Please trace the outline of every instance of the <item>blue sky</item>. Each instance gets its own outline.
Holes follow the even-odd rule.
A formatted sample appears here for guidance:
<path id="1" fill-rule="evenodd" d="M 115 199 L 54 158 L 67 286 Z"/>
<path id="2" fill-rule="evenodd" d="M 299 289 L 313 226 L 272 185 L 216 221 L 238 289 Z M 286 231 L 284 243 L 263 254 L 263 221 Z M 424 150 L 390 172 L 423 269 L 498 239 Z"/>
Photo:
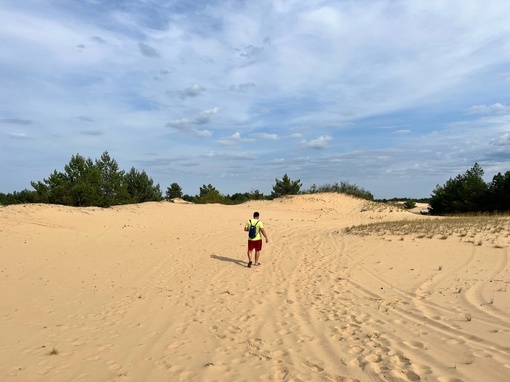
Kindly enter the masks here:
<path id="1" fill-rule="evenodd" d="M 320 0 L 186 1 L 141 0 L 109 1 L 89 0 L 0 0 L 0 193 L 31 189 L 30 182 L 46 179 L 54 170 L 62 171 L 74 154 L 97 160 L 106 149 L 126 172 L 132 167 L 145 171 L 164 190 L 176 181 L 188 195 L 198 194 L 201 185 L 211 184 L 224 194 L 256 190 L 269 194 L 275 181 L 287 173 L 292 180 L 300 179 L 304 188 L 344 181 L 363 187 L 377 198 L 406 197 L 429 197 L 434 187 L 480 163 L 489 182 L 496 173 L 510 171 L 510 2 L 497 0 L 443 1 L 324 1 Z"/>

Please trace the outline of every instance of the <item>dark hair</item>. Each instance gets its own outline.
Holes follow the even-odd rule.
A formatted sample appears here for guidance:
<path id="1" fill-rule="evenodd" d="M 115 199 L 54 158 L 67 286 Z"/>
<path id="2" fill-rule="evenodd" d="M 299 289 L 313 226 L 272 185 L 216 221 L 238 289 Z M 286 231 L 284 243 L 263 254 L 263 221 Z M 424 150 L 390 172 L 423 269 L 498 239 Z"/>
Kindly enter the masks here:
<path id="1" fill-rule="evenodd" d="M 253 216 L 254 218 L 259 217 L 259 212 L 254 212 Z"/>

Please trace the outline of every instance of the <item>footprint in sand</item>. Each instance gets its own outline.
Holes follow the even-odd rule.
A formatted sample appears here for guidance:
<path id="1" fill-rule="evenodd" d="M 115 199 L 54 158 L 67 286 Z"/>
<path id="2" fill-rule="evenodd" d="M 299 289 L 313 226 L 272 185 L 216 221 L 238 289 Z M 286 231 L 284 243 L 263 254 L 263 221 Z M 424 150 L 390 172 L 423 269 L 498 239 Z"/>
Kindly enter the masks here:
<path id="1" fill-rule="evenodd" d="M 73 381 L 86 381 L 91 379 L 91 376 L 87 373 L 83 373 L 73 378 L 72 382 Z"/>
<path id="2" fill-rule="evenodd" d="M 241 333 L 243 330 L 242 329 L 236 326 L 232 326 L 229 328 L 229 332 L 232 334 L 234 334 Z"/>
<path id="3" fill-rule="evenodd" d="M 453 377 L 449 377 L 445 376 L 447 377 L 438 377 L 437 381 L 438 380 L 440 382 L 464 382 L 463 380 Z"/>
<path id="4" fill-rule="evenodd" d="M 269 377 L 269 380 L 286 380 L 289 374 L 289 370 L 283 366 L 278 366 L 274 368 Z"/>
<path id="5" fill-rule="evenodd" d="M 482 351 L 477 351 L 473 353 L 473 355 L 478 357 L 485 358 L 491 358 L 492 356 L 493 355 L 485 351 L 481 350 Z"/>
<path id="6" fill-rule="evenodd" d="M 392 363 L 400 367 L 402 367 L 409 366 L 411 363 L 408 358 L 400 354 L 395 354 L 397 355 L 393 355 L 391 358 Z"/>
<path id="7" fill-rule="evenodd" d="M 374 363 L 378 363 L 382 361 L 382 359 L 380 355 L 375 353 L 373 354 L 367 355 L 365 358 L 366 361 L 369 362 Z"/>
<path id="8" fill-rule="evenodd" d="M 281 339 L 279 338 L 275 340 L 270 344 L 273 345 L 283 345 L 284 341 Z"/>
<path id="9" fill-rule="evenodd" d="M 289 353 L 287 351 L 283 350 L 278 350 L 273 352 L 273 357 L 277 359 L 282 358 L 288 355 Z"/>
<path id="10" fill-rule="evenodd" d="M 425 345 L 423 343 L 416 341 L 406 341 L 402 343 L 414 349 L 425 349 Z"/>
<path id="11" fill-rule="evenodd" d="M 302 337 L 301 335 L 297 341 L 299 343 L 307 342 L 312 341 L 316 339 L 317 338 L 313 336 L 303 335 Z"/>
<path id="12" fill-rule="evenodd" d="M 302 363 L 302 364 L 308 367 L 313 371 L 318 372 L 322 372 L 324 369 L 318 365 L 310 362 L 308 361 L 306 361 Z"/>
<path id="13" fill-rule="evenodd" d="M 398 378 L 404 378 L 409 381 L 420 381 L 421 379 L 421 377 L 417 374 L 410 370 L 406 370 L 396 371 L 396 370 L 392 373 Z"/>
<path id="14" fill-rule="evenodd" d="M 260 346 L 262 345 L 262 339 L 258 338 L 253 338 L 248 340 L 248 344 L 249 346 L 258 350 L 260 350 Z"/>
<path id="15" fill-rule="evenodd" d="M 46 375 L 47 374 L 55 368 L 53 367 L 45 367 L 47 368 L 43 368 L 43 369 L 38 371 L 38 374 L 42 375 Z"/>
<path id="16" fill-rule="evenodd" d="M 432 374 L 432 370 L 430 367 L 430 366 L 422 364 L 413 364 L 413 369 L 414 369 L 420 373 L 421 375 L 426 374 Z M 409 364 L 410 364 L 409 360 L 408 363 Z"/>
<path id="17" fill-rule="evenodd" d="M 102 346 L 97 349 L 100 353 L 104 352 L 108 352 L 115 346 L 112 344 L 107 344 Z"/>
<path id="18" fill-rule="evenodd" d="M 353 346 L 349 351 L 350 354 L 359 354 L 363 353 L 365 349 L 361 347 L 357 346 Z"/>
<path id="19" fill-rule="evenodd" d="M 364 367 L 366 363 L 360 358 L 362 357 L 358 357 L 358 358 L 353 359 L 349 361 L 349 364 L 355 367 L 363 368 Z"/>
<path id="20" fill-rule="evenodd" d="M 344 340 L 344 336 L 343 338 L 340 334 L 333 334 L 331 337 L 333 340 L 340 341 Z"/>
<path id="21" fill-rule="evenodd" d="M 460 345 L 465 343 L 465 341 L 461 339 L 449 339 L 445 342 L 448 343 L 450 345 Z"/>
<path id="22" fill-rule="evenodd" d="M 122 366 L 114 361 L 108 361 L 107 363 L 109 371 L 110 370 L 117 370 L 121 369 Z"/>
<path id="23" fill-rule="evenodd" d="M 172 343 L 167 346 L 168 349 L 177 349 L 182 347 L 185 346 L 185 343 L 181 341 L 177 341 L 177 342 Z"/>

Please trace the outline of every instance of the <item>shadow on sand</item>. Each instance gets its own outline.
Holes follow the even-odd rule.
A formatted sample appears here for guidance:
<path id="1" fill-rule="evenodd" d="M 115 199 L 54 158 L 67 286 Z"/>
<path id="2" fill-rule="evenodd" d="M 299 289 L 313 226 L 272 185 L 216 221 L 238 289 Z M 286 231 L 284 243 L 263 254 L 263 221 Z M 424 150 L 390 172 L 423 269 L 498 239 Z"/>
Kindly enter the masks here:
<path id="1" fill-rule="evenodd" d="M 231 262 L 243 267 L 247 267 L 247 263 L 248 262 L 237 259 L 230 258 L 222 256 L 214 255 L 214 254 L 209 256 L 212 258 L 221 261 Z"/>

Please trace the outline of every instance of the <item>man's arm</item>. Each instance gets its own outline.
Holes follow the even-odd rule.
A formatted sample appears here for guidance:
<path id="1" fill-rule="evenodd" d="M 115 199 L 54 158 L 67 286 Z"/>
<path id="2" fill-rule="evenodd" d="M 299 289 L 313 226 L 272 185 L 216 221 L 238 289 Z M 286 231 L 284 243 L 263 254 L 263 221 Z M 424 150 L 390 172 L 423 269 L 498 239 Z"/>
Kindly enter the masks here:
<path id="1" fill-rule="evenodd" d="M 260 228 L 260 231 L 265 238 L 266 239 L 266 243 L 268 243 L 268 237 L 264 228 Z"/>

